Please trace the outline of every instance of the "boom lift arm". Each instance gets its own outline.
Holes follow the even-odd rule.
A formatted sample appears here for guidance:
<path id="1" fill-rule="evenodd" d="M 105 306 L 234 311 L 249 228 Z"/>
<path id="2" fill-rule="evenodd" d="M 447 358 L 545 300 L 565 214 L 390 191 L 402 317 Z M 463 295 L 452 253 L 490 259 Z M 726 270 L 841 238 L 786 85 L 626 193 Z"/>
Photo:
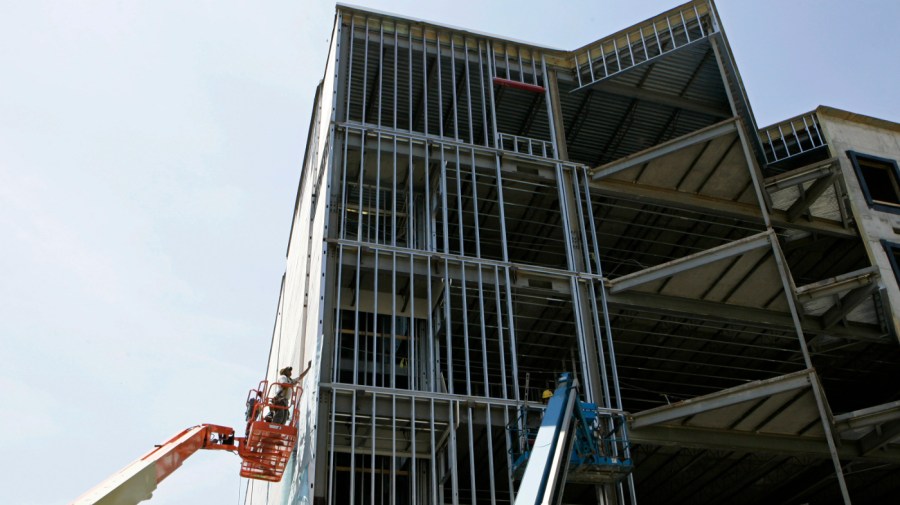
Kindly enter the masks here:
<path id="1" fill-rule="evenodd" d="M 108 505 L 135 504 L 151 498 L 153 492 L 159 483 L 179 468 L 186 459 L 201 449 L 223 450 L 236 451 L 234 432 L 232 428 L 207 424 L 186 429 L 117 472 L 74 501 L 72 505 Z"/>
<path id="2" fill-rule="evenodd" d="M 134 505 L 151 497 L 158 484 L 180 467 L 186 459 L 201 449 L 230 451 L 239 455 L 242 461 L 240 475 L 247 478 L 276 482 L 280 481 L 296 443 L 299 423 L 298 407 L 303 388 L 297 383 L 269 383 L 264 380 L 248 394 L 246 419 L 247 423 L 244 437 L 235 437 L 234 429 L 223 426 L 205 424 L 186 429 L 117 472 L 74 501 L 71 505 Z M 280 395 L 282 401 L 274 400 L 273 391 L 288 391 L 288 395 Z"/>

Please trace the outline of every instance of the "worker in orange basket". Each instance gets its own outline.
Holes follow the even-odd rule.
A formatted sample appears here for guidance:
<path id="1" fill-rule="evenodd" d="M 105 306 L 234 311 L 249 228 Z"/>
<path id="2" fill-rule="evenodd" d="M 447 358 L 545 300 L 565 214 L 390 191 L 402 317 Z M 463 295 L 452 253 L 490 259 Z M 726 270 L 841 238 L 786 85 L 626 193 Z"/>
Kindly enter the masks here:
<path id="1" fill-rule="evenodd" d="M 279 371 L 279 377 L 274 389 L 272 404 L 281 408 L 272 409 L 270 422 L 281 424 L 287 424 L 290 411 L 290 401 L 292 389 L 285 385 L 293 385 L 301 381 L 309 371 L 311 367 L 311 360 L 304 371 L 295 379 L 291 378 L 292 370 L 291 366 L 285 367 Z"/>

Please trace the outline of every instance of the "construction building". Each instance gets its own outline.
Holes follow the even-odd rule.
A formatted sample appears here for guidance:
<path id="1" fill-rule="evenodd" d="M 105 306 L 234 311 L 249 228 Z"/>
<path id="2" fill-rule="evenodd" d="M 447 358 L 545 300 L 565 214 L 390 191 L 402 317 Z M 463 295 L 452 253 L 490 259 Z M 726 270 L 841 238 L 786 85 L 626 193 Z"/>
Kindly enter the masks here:
<path id="1" fill-rule="evenodd" d="M 515 467 L 522 408 L 541 409 L 541 396 L 564 371 L 576 374 L 582 396 L 608 416 L 613 452 L 633 463 L 633 470 L 598 482 L 566 485 L 566 504 L 891 503 L 900 488 L 900 171 L 900 124 L 824 107 L 766 127 L 757 126 L 715 5 L 696 0 L 569 52 L 339 4 L 323 81 L 318 88 L 296 203 L 269 364 L 270 380 L 281 366 L 314 367 L 305 380 L 299 443 L 282 484 L 250 482 L 248 504 L 510 504 L 520 484 Z"/>

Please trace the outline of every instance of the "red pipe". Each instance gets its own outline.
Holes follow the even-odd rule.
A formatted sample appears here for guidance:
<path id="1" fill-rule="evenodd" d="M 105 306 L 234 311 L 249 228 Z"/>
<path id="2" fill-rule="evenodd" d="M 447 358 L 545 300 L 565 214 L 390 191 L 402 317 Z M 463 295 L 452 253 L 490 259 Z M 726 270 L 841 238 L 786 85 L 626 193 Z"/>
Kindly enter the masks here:
<path id="1" fill-rule="evenodd" d="M 498 77 L 494 77 L 493 80 L 494 84 L 501 86 L 513 88 L 536 93 L 545 93 L 545 87 L 540 86 Z"/>

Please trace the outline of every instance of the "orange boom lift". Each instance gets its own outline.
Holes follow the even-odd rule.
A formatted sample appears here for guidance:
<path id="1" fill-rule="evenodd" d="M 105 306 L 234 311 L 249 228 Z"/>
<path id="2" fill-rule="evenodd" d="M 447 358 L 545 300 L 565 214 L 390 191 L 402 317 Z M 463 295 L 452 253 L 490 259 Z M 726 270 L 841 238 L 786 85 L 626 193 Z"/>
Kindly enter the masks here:
<path id="1" fill-rule="evenodd" d="M 158 484 L 180 467 L 185 460 L 200 449 L 229 451 L 237 454 L 242 460 L 240 473 L 242 477 L 273 482 L 281 481 L 288 460 L 297 442 L 299 414 L 298 407 L 303 388 L 298 384 L 282 383 L 269 383 L 265 380 L 248 393 L 245 437 L 235 437 L 234 429 L 222 426 L 205 424 L 186 429 L 117 472 L 74 501 L 71 505 L 132 505 L 150 499 Z M 286 406 L 272 401 L 272 390 L 279 387 L 290 392 L 290 399 Z M 279 417 L 287 419 L 285 425 L 270 421 Z M 288 416 L 283 415 L 286 409 Z"/>

